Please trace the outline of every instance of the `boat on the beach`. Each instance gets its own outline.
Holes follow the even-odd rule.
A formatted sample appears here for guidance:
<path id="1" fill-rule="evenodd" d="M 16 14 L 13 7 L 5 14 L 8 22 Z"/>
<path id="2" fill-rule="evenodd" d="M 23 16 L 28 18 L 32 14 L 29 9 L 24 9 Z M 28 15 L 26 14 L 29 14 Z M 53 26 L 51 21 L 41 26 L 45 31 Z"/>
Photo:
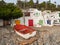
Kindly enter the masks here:
<path id="1" fill-rule="evenodd" d="M 14 28 L 15 32 L 22 37 L 26 39 L 28 39 L 35 36 L 36 35 L 36 31 L 33 29 L 27 26 L 23 25 L 15 25 Z"/>

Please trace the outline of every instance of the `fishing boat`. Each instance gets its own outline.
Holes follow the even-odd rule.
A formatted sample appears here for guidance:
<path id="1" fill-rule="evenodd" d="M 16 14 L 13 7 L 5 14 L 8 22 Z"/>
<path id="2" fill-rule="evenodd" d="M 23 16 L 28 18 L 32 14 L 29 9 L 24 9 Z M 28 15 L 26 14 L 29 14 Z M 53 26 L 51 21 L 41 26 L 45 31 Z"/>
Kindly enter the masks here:
<path id="1" fill-rule="evenodd" d="M 18 23 L 17 25 L 17 22 L 15 26 L 14 24 L 14 29 L 17 34 L 26 39 L 28 39 L 35 36 L 36 34 L 36 30 L 35 30 L 30 27 L 23 25 L 22 25 Z"/>

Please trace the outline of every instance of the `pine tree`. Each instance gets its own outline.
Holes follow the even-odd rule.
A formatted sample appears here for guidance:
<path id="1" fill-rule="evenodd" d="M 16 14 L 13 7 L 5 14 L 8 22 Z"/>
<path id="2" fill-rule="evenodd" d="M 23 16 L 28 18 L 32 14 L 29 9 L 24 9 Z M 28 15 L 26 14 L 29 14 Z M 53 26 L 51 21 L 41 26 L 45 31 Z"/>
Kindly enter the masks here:
<path id="1" fill-rule="evenodd" d="M 39 6 L 39 0 L 37 0 L 36 3 L 36 7 L 38 10 Z"/>
<path id="2" fill-rule="evenodd" d="M 17 4 L 19 8 L 23 8 L 23 2 L 21 0 L 17 0 Z"/>
<path id="3" fill-rule="evenodd" d="M 30 0 L 28 4 L 29 4 L 30 7 L 33 7 L 34 5 L 34 4 L 33 0 Z"/>

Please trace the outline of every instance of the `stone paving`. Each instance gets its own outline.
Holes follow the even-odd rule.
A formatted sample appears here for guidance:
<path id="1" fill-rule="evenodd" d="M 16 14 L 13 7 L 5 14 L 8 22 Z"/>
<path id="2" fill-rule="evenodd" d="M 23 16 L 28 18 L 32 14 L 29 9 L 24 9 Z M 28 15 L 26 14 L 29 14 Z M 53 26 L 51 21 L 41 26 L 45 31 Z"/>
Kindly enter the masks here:
<path id="1" fill-rule="evenodd" d="M 42 45 L 60 45 L 60 26 L 53 26 L 51 27 L 47 27 L 35 28 L 35 29 L 40 31 L 40 39 L 43 39 L 39 41 L 43 42 L 42 43 Z M 41 43 L 39 44 L 41 45 Z"/>
<path id="2" fill-rule="evenodd" d="M 35 28 L 34 26 L 34 29 L 38 30 L 38 34 L 39 36 L 38 41 L 37 39 L 34 43 L 33 41 L 32 44 L 26 44 L 29 45 L 60 45 L 60 26 L 54 26 L 52 27 L 47 27 Z M 23 38 L 16 34 L 14 30 L 10 27 L 9 26 L 7 27 L 0 27 L 0 45 L 20 45 L 20 42 L 25 39 L 23 39 Z"/>
<path id="3" fill-rule="evenodd" d="M 20 45 L 19 42 L 23 39 L 15 33 L 14 30 L 13 30 L 10 28 L 1 28 L 0 33 L 0 45 Z M 20 40 L 20 38 L 21 38 L 21 39 Z"/>

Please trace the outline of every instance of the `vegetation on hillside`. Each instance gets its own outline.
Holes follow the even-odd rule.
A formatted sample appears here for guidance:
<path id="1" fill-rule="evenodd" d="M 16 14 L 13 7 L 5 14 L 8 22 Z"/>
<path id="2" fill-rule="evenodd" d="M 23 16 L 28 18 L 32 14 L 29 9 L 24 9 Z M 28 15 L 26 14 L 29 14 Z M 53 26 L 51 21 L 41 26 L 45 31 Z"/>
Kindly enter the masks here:
<path id="1" fill-rule="evenodd" d="M 36 8 L 40 10 L 43 8 L 45 10 L 57 11 L 58 9 L 60 12 L 60 5 L 57 5 L 56 7 L 56 2 L 52 3 L 51 4 L 50 0 L 46 2 L 38 3 L 40 2 L 36 3 L 38 2 L 34 3 L 33 0 L 31 0 L 28 2 L 24 1 L 26 2 L 19 1 L 22 3 L 16 4 L 20 7 L 24 7 L 25 4 L 26 7 L 24 8 L 28 7 L 26 8 Z M 21 4 L 22 6 L 20 6 Z M 39 0 L 37 0 L 37 1 L 38 1 Z M 18 2 L 17 1 L 17 3 L 18 3 Z M 23 2 L 23 5 L 22 4 Z M 20 4 L 20 5 L 19 6 L 19 4 Z"/>

